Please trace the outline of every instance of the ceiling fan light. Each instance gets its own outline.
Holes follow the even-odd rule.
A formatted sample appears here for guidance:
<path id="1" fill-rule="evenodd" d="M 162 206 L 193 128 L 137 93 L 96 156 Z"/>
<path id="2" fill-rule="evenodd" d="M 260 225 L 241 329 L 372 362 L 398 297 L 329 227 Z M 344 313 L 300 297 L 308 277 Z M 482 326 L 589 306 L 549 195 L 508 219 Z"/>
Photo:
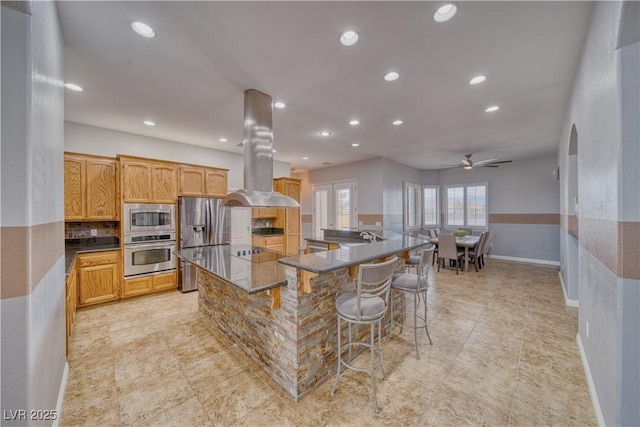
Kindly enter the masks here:
<path id="1" fill-rule="evenodd" d="M 466 165 L 463 165 L 463 167 L 465 170 L 469 170 L 473 169 L 472 165 L 468 164 L 464 164 Z"/>

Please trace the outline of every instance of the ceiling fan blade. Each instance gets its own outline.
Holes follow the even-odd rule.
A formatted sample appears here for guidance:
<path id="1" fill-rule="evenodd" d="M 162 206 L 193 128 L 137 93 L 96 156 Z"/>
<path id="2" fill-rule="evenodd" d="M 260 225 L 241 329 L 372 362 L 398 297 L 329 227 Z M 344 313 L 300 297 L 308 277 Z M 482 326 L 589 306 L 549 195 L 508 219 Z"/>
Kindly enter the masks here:
<path id="1" fill-rule="evenodd" d="M 490 164 L 499 164 L 510 163 L 513 161 L 509 160 L 507 161 L 499 161 L 493 162 Z"/>
<path id="2" fill-rule="evenodd" d="M 480 166 L 485 164 L 497 162 L 496 161 L 500 159 L 496 158 L 493 158 L 495 159 L 489 159 L 477 162 L 474 163 L 474 166 Z"/>
<path id="3" fill-rule="evenodd" d="M 498 165 L 492 164 L 490 165 L 482 165 L 479 167 L 489 167 L 496 168 L 500 166 Z"/>

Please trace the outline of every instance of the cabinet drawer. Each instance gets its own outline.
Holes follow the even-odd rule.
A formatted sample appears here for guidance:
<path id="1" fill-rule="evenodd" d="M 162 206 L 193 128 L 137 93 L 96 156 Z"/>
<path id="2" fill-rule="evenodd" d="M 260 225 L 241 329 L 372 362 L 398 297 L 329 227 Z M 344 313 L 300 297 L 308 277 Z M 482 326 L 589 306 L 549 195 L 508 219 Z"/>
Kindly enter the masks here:
<path id="1" fill-rule="evenodd" d="M 153 290 L 153 276 L 147 276 L 147 277 L 132 279 L 126 279 L 124 282 L 122 296 L 124 297 L 138 295 L 148 293 Z"/>
<path id="2" fill-rule="evenodd" d="M 155 290 L 159 290 L 175 288 L 177 287 L 176 274 L 174 271 L 173 273 L 161 274 L 153 276 L 154 288 Z"/>
<path id="3" fill-rule="evenodd" d="M 120 251 L 110 251 L 106 252 L 100 252 L 84 254 L 78 254 L 78 263 L 80 268 L 90 266 L 102 265 L 107 264 L 114 264 L 119 262 Z"/>

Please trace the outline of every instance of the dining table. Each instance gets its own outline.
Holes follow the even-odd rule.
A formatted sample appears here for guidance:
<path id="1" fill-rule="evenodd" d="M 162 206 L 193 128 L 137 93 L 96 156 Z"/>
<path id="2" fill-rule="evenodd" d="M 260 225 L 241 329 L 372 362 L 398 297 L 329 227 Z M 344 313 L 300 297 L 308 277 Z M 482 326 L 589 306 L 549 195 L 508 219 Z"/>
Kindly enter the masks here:
<path id="1" fill-rule="evenodd" d="M 455 238 L 457 246 L 463 248 L 465 253 L 464 256 L 465 263 L 464 264 L 464 271 L 468 271 L 469 263 L 469 250 L 475 247 L 479 242 L 481 236 L 466 235 L 468 236 L 458 237 Z M 429 239 L 431 244 L 437 245 L 440 240 L 437 237 Z"/>

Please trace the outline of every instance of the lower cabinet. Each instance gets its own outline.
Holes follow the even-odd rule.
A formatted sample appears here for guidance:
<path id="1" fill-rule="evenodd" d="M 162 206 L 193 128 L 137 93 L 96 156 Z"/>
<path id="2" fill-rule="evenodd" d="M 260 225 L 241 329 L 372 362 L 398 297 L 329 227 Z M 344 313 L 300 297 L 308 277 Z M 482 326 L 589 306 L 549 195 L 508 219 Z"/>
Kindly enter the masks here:
<path id="1" fill-rule="evenodd" d="M 285 243 L 284 240 L 284 236 L 280 235 L 276 236 L 252 236 L 252 246 L 260 247 L 279 252 L 284 252 L 284 247 Z"/>
<path id="2" fill-rule="evenodd" d="M 106 251 L 101 252 L 78 254 L 76 263 L 77 265 L 77 278 L 78 306 L 83 306 L 116 300 L 119 298 L 119 292 L 121 280 L 121 268 L 120 251 Z"/>
<path id="3" fill-rule="evenodd" d="M 125 279 L 122 289 L 122 296 L 123 298 L 136 296 L 158 291 L 178 288 L 177 287 L 176 272 L 171 272 L 152 275 L 130 279 Z"/>
<path id="4" fill-rule="evenodd" d="M 69 352 L 69 347 L 74 324 L 77 305 L 77 272 L 74 261 L 69 275 L 66 281 L 66 351 L 67 355 Z"/>

